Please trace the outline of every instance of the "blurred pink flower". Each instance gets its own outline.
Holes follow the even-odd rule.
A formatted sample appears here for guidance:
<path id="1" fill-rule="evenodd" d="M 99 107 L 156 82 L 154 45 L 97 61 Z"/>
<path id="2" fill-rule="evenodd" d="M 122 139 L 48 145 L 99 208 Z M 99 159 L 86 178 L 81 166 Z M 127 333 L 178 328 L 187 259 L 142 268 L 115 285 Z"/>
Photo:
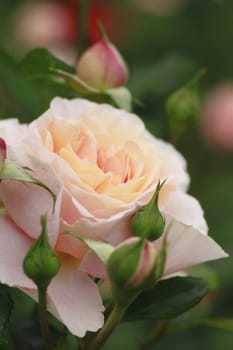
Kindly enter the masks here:
<path id="1" fill-rule="evenodd" d="M 223 85 L 216 88 L 209 94 L 205 100 L 200 122 L 201 130 L 203 137 L 207 144 L 215 148 L 231 152 L 233 151 L 233 84 L 229 83 Z"/>
<path id="2" fill-rule="evenodd" d="M 67 34 L 64 25 L 69 20 L 67 11 L 65 6 L 60 3 L 56 3 L 53 1 L 35 1 L 37 2 L 26 3 L 20 10 L 17 15 L 15 29 L 15 34 L 17 39 L 27 47 L 31 47 L 49 45 L 55 45 L 59 42 L 67 40 Z"/>
<path id="3" fill-rule="evenodd" d="M 53 0 L 36 0 L 32 1 L 26 1 L 15 14 L 13 30 L 13 35 L 16 41 L 19 45 L 19 50 L 23 53 L 28 50 L 38 47 L 44 47 L 50 50 L 56 56 L 69 64 L 74 64 L 77 54 L 76 44 L 79 30 L 78 17 L 79 8 L 76 0 L 55 1 Z M 125 39 L 125 15 L 120 6 L 109 4 L 105 1 L 97 0 L 92 0 L 89 5 L 88 30 L 88 40 L 90 43 L 95 42 L 100 39 L 101 35 L 97 21 L 101 21 L 106 29 L 106 31 L 115 43 L 121 41 L 123 37 L 123 31 Z M 117 24 L 121 22 L 120 28 Z"/>

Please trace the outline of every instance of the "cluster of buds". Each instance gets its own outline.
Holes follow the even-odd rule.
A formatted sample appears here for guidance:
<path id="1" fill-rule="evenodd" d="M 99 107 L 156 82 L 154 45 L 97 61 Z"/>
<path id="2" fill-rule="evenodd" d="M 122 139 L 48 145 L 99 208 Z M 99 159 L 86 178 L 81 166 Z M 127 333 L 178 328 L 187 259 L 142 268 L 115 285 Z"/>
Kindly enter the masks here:
<path id="1" fill-rule="evenodd" d="M 116 300 L 121 304 L 126 304 L 130 299 L 134 298 L 137 293 L 145 289 L 153 287 L 153 286 L 157 279 L 157 275 L 158 265 L 161 265 L 161 253 L 164 254 L 162 251 L 157 253 L 153 241 L 157 239 L 163 234 L 164 228 L 164 219 L 161 214 L 158 207 L 158 201 L 160 189 L 164 185 L 159 182 L 155 192 L 150 202 L 135 214 L 131 222 L 131 230 L 135 237 L 133 237 L 125 241 L 116 248 L 109 258 L 107 266 L 109 275 L 112 285 L 112 293 Z M 161 271 L 161 266 L 158 267 Z"/>

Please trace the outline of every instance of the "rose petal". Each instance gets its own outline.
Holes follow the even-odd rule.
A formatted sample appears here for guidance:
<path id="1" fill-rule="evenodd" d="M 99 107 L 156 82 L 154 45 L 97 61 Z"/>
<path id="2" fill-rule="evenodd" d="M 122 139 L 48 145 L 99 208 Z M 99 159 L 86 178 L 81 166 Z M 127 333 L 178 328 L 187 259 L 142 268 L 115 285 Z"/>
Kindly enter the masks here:
<path id="1" fill-rule="evenodd" d="M 208 228 L 206 222 L 204 218 L 204 213 L 198 201 L 193 197 L 188 194 L 176 191 L 172 193 L 167 200 L 165 205 L 162 211 L 180 222 L 184 223 L 184 224 L 192 226 L 202 233 L 207 235 Z"/>
<path id="2" fill-rule="evenodd" d="M 40 161 L 33 157 L 29 157 L 26 166 L 29 166 L 33 171 L 29 173 L 38 179 L 51 189 L 57 195 L 55 207 L 53 209 L 54 203 L 51 194 L 45 189 L 33 184 L 24 183 L 12 180 L 3 180 L 0 185 L 1 200 L 2 200 L 13 221 L 26 233 L 31 237 L 36 239 L 41 232 L 41 216 L 46 215 L 49 241 L 53 245 L 55 244 L 59 228 L 59 220 L 61 200 L 61 190 L 62 188 L 60 182 L 54 173 L 49 164 Z"/>
<path id="3" fill-rule="evenodd" d="M 21 125 L 17 119 L 7 119 L 5 120 L 1 120 L 0 123 L 0 137 L 2 137 L 8 145 L 15 145 L 20 143 L 22 139 L 26 136 L 27 129 L 28 129 L 26 125 Z"/>
<path id="4" fill-rule="evenodd" d="M 59 272 L 52 281 L 49 287 L 48 292 L 49 300 L 48 309 L 67 326 L 71 333 L 80 337 L 83 337 L 87 331 L 96 331 L 103 326 L 104 321 L 104 317 L 102 313 L 104 309 L 96 284 L 90 279 L 86 273 L 78 271 L 78 266 L 73 263 L 73 261 L 68 262 L 62 262 L 62 266 Z"/>
<path id="5" fill-rule="evenodd" d="M 0 216 L 0 275 L 0 281 L 10 286 L 33 288 L 35 284 L 24 274 L 23 267 L 23 260 L 33 242 L 33 241 L 24 234 L 10 219 L 6 214 L 1 213 Z"/>
<path id="6" fill-rule="evenodd" d="M 190 180 L 188 173 L 186 171 L 186 161 L 184 158 L 172 145 L 157 138 L 147 131 L 145 133 L 145 137 L 156 146 L 158 150 L 163 152 L 165 157 L 163 160 L 161 173 L 163 177 L 168 177 L 172 176 L 179 190 L 186 191 L 188 187 Z"/>
<path id="7" fill-rule="evenodd" d="M 165 276 L 180 271 L 185 270 L 194 265 L 208 261 L 225 257 L 229 256 L 214 240 L 207 235 L 201 233 L 193 227 L 184 224 L 179 222 L 168 216 L 166 218 L 166 223 L 165 232 L 167 232 L 167 255 L 164 274 Z M 164 236 L 159 239 L 159 240 L 154 242 L 155 247 L 159 250 L 161 247 Z"/>
<path id="8" fill-rule="evenodd" d="M 109 278 L 108 277 L 108 275 L 106 267 L 97 255 L 96 256 L 93 252 L 89 252 L 84 258 L 81 263 L 79 269 L 80 267 L 80 270 L 98 278 L 105 279 Z"/>

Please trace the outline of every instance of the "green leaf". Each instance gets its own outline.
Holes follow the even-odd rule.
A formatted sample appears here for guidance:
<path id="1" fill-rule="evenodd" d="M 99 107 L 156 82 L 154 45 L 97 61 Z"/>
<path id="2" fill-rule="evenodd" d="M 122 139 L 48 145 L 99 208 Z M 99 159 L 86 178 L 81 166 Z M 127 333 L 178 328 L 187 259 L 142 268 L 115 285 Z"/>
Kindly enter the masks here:
<path id="1" fill-rule="evenodd" d="M 202 325 L 205 325 L 211 327 L 225 330 L 232 331 L 233 331 L 233 319 L 229 319 L 231 318 L 227 319 L 211 319 L 203 320 L 199 323 Z"/>
<path id="2" fill-rule="evenodd" d="M 139 98 L 143 98 L 146 94 L 154 94 L 151 96 L 164 96 L 172 91 L 182 84 L 186 82 L 191 73 L 195 73 L 196 68 L 196 64 L 193 60 L 186 57 L 180 55 L 172 54 L 164 57 L 158 61 L 152 64 L 142 65 L 135 68 L 131 70 L 131 77 L 129 81 L 129 88 L 132 93 Z"/>
<path id="3" fill-rule="evenodd" d="M 6 345 L 7 347 L 7 341 L 5 332 L 7 331 L 7 327 L 10 320 L 14 305 L 13 306 L 13 301 L 10 295 L 8 287 L 4 285 L 0 285 L 0 348 L 4 350 Z"/>
<path id="4" fill-rule="evenodd" d="M 183 331 L 189 329 L 195 328 L 196 327 L 205 326 L 224 330 L 229 331 L 233 331 L 233 319 L 231 318 L 218 319 L 212 318 L 214 319 L 196 319 L 188 321 L 183 322 L 177 321 L 179 322 L 175 322 L 168 327 L 168 332 L 172 332 Z"/>
<path id="5" fill-rule="evenodd" d="M 4 162 L 2 167 L 0 171 L 0 180 L 13 180 L 20 181 L 24 183 L 31 183 L 39 186 L 43 188 L 48 191 L 51 194 L 53 201 L 55 207 L 56 198 L 56 195 L 52 192 L 50 188 L 48 187 L 43 183 L 39 181 L 30 175 L 27 171 L 30 169 L 21 167 L 15 163 L 8 159 L 7 158 Z"/>
<path id="6" fill-rule="evenodd" d="M 208 284 L 209 290 L 215 290 L 220 287 L 219 286 L 220 283 L 218 274 L 214 268 L 207 264 L 201 264 L 193 267 L 188 270 L 189 275 L 193 277 L 197 277 L 205 279 Z"/>
<path id="7" fill-rule="evenodd" d="M 81 93 L 92 94 L 100 94 L 100 91 L 90 86 L 80 79 L 77 75 L 69 73 L 63 70 L 50 67 L 49 71 L 56 73 L 57 75 L 62 77 L 68 85 L 69 86 L 73 89 Z"/>
<path id="8" fill-rule="evenodd" d="M 111 245 L 103 241 L 97 241 L 86 238 L 81 236 L 81 235 L 68 231 L 67 230 L 66 234 L 69 234 L 75 237 L 85 243 L 91 250 L 95 252 L 95 253 L 105 265 L 106 265 L 109 258 L 115 248 Z"/>
<path id="9" fill-rule="evenodd" d="M 40 77 L 44 75 L 51 75 L 51 68 L 64 70 L 65 71 L 72 73 L 74 72 L 74 68 L 61 61 L 49 53 L 46 49 L 39 48 L 31 51 L 27 54 L 21 62 L 19 66 L 21 72 L 26 76 L 30 78 L 35 78 Z"/>
<path id="10" fill-rule="evenodd" d="M 197 305 L 208 292 L 208 286 L 205 280 L 199 278 L 185 277 L 174 277 L 169 279 L 163 280 L 156 284 L 153 290 L 142 292 L 130 306 L 126 313 L 125 320 L 130 321 L 150 319 L 156 320 L 169 319 L 174 318 Z"/>
<path id="11" fill-rule="evenodd" d="M 132 97 L 130 91 L 125 87 L 118 87 L 120 88 L 109 89 L 105 91 L 105 94 L 109 96 L 113 101 L 116 105 L 116 106 L 129 112 L 131 112 L 132 108 Z"/>

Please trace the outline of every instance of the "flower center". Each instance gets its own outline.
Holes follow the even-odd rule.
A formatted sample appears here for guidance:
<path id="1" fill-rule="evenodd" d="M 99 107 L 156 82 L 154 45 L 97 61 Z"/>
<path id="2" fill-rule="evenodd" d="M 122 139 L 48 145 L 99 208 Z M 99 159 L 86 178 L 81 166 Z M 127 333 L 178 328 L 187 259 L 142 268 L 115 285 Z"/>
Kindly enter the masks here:
<path id="1" fill-rule="evenodd" d="M 161 162 L 159 156 L 156 157 L 157 153 L 154 146 L 142 137 L 138 139 L 130 138 L 123 138 L 120 134 L 118 143 L 116 130 L 114 130 L 114 137 L 108 132 L 101 133 L 99 129 L 95 134 L 87 125 L 75 125 L 68 123 L 63 120 L 56 120 L 51 122 L 46 130 L 43 130 L 42 140 L 45 147 L 56 154 L 68 163 L 78 176 L 81 181 L 82 185 L 85 189 L 129 202 L 139 194 L 147 189 L 151 184 L 159 179 L 160 165 Z M 152 149 L 153 147 L 153 163 L 150 156 Z"/>

